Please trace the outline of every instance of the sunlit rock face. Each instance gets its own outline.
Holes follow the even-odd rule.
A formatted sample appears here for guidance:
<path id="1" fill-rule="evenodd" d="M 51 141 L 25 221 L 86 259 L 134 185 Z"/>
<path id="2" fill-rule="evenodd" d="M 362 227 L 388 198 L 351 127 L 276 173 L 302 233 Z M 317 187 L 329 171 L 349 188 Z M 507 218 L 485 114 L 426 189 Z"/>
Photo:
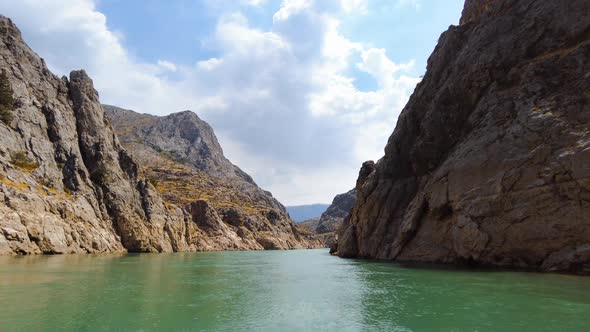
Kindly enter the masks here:
<path id="1" fill-rule="evenodd" d="M 241 232 L 239 227 L 228 223 L 204 200 L 197 200 L 183 205 L 166 202 L 148 179 L 142 167 L 122 146 L 105 115 L 92 81 L 84 71 L 73 71 L 69 77 L 58 78 L 49 71 L 44 62 L 24 42 L 18 29 L 8 18 L 0 16 L 0 68 L 10 88 L 10 105 L 4 105 L 6 93 L 2 93 L 2 120 L 0 126 L 0 254 L 36 254 L 133 252 L 168 252 L 175 251 L 263 249 L 287 249 L 313 246 L 292 225 L 290 220 L 267 213 L 267 223 L 281 227 L 265 229 L 265 233 Z M 230 167 L 234 177 L 253 186 L 250 178 L 231 164 L 207 165 L 216 171 L 224 171 L 223 167 Z"/>
<path id="2" fill-rule="evenodd" d="M 590 97 L 590 2 L 583 0 L 503 0 L 499 1 L 467 0 L 460 26 L 452 26 L 440 37 L 438 45 L 428 61 L 427 72 L 403 111 L 385 149 L 385 155 L 377 164 L 364 164 L 357 185 L 357 201 L 352 213 L 339 232 L 338 254 L 345 257 L 363 257 L 407 261 L 473 264 L 590 273 Z"/>
<path id="3" fill-rule="evenodd" d="M 194 205 L 196 201 L 206 203 L 210 212 L 199 219 L 207 219 L 201 228 L 209 236 L 212 247 L 218 249 L 286 249 L 318 247 L 320 244 L 311 233 L 294 225 L 290 219 L 284 206 L 268 192 L 258 187 L 249 175 L 233 164 L 226 158 L 213 130 L 208 124 L 191 111 L 186 111 L 159 117 L 105 105 L 106 116 L 112 122 L 114 129 L 123 145 L 142 166 L 144 173 L 160 194 L 166 203 L 188 207 L 189 211 L 201 210 L 202 204 Z"/>

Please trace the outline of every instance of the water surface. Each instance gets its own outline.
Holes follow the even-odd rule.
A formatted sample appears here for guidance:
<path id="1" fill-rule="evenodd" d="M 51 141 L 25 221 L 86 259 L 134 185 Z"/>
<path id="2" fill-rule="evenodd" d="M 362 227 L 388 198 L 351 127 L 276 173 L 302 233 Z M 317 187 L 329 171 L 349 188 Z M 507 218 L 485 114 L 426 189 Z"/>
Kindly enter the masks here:
<path id="1" fill-rule="evenodd" d="M 330 256 L 326 249 L 283 252 L 233 252 L 177 254 L 132 254 L 121 256 L 72 256 L 0 257 L 0 331 L 443 331 L 590 331 L 590 278 L 517 272 L 466 271 L 408 268 L 393 264 L 341 259 Z"/>

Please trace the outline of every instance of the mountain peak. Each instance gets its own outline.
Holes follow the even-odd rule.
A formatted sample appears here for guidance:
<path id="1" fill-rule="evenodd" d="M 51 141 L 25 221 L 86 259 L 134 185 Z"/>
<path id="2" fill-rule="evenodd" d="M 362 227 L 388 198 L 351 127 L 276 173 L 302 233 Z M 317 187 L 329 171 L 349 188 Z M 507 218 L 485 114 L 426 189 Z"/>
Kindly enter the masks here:
<path id="1" fill-rule="evenodd" d="M 221 178 L 238 178 L 255 185 L 251 177 L 232 163 L 224 156 L 223 151 L 211 126 L 200 118 L 193 111 L 183 111 L 164 116 L 156 116 L 138 113 L 113 106 L 103 105 L 105 110 L 120 138 L 123 143 L 136 142 L 144 142 L 143 153 L 159 154 L 166 153 L 176 161 L 213 176 Z"/>

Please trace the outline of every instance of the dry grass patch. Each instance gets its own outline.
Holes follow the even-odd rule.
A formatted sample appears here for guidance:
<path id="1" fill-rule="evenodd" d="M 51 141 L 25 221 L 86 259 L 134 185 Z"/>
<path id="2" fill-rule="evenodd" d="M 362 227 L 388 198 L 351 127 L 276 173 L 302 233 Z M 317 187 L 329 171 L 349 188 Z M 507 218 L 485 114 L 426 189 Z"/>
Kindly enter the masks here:
<path id="1" fill-rule="evenodd" d="M 28 158 L 27 154 L 25 152 L 19 151 L 20 152 L 15 152 L 11 154 L 11 163 L 15 166 L 19 168 L 28 172 L 32 172 L 33 171 L 39 167 L 39 164 L 35 162 Z"/>

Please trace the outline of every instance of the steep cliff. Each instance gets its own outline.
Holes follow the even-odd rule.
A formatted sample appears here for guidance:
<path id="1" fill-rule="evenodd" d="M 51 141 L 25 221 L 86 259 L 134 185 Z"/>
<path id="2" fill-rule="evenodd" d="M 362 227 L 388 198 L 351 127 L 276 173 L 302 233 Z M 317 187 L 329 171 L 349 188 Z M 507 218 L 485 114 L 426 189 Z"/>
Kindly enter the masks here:
<path id="1" fill-rule="evenodd" d="M 385 155 L 377 164 L 365 163 L 357 183 L 357 204 L 339 233 L 338 254 L 344 257 L 363 257 L 407 261 L 474 264 L 530 268 L 548 271 L 590 272 L 590 102 L 590 2 L 583 0 L 560 1 L 510 0 L 491 1 L 467 0 L 460 26 L 452 26 L 441 36 L 437 47 L 428 62 L 427 72 L 403 111 L 385 149 Z"/>
<path id="2" fill-rule="evenodd" d="M 240 228 L 226 223 L 206 201 L 193 201 L 181 208 L 164 202 L 151 183 L 141 174 L 139 166 L 120 144 L 105 115 L 91 80 L 84 71 L 75 71 L 61 79 L 50 73 L 45 64 L 24 42 L 16 26 L 7 18 L 0 16 L 0 67 L 3 71 L 1 88 L 0 161 L 0 254 L 83 253 L 118 252 L 126 251 L 157 252 L 233 249 L 294 248 L 310 245 L 293 230 L 286 230 L 289 234 L 276 237 L 272 229 L 255 237 L 248 234 L 241 236 Z"/>

